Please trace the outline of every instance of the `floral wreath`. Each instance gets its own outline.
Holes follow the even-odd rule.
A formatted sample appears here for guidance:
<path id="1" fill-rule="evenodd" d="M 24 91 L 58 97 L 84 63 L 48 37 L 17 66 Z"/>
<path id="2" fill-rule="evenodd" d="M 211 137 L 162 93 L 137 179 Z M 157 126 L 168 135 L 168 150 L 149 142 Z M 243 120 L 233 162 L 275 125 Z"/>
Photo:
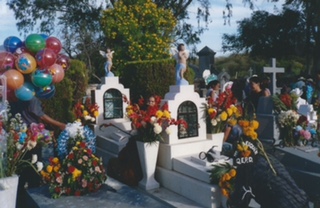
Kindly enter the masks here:
<path id="1" fill-rule="evenodd" d="M 67 124 L 67 126 L 65 130 L 61 132 L 61 133 L 58 138 L 58 148 L 57 146 L 58 155 L 60 158 L 64 158 L 69 153 L 68 150 L 68 142 L 70 138 L 74 138 L 77 136 L 79 136 L 83 138 L 88 148 L 94 153 L 96 152 L 96 145 L 95 147 L 96 140 L 96 136 L 92 130 L 87 126 L 82 126 L 80 122 L 75 122 L 71 124 Z"/>

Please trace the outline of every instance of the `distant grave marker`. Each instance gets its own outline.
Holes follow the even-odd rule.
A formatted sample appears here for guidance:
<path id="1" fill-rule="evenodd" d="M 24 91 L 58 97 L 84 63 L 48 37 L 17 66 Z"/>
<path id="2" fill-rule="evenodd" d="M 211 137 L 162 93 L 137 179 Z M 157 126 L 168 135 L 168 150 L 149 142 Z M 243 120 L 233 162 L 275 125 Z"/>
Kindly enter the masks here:
<path id="1" fill-rule="evenodd" d="M 266 73 L 272 73 L 272 94 L 275 94 L 276 92 L 276 74 L 279 73 L 283 73 L 285 72 L 284 68 L 282 68 L 276 67 L 276 59 L 274 58 L 272 58 L 272 67 L 263 67 L 263 72 Z"/>

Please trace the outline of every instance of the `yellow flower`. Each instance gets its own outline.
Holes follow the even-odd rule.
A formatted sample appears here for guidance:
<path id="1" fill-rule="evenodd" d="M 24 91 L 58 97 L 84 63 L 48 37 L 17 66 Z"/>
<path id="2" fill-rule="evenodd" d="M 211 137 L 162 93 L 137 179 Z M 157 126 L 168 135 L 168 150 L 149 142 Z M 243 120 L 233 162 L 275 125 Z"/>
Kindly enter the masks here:
<path id="1" fill-rule="evenodd" d="M 229 197 L 229 191 L 228 193 L 227 189 L 223 189 L 225 188 L 221 189 L 222 193 L 225 197 Z"/>
<path id="2" fill-rule="evenodd" d="M 216 112 L 217 111 L 213 108 L 209 108 L 208 111 L 208 112 L 210 115 Z"/>
<path id="3" fill-rule="evenodd" d="M 75 169 L 72 173 L 73 179 L 75 180 L 80 176 L 81 176 L 82 173 L 83 172 L 78 169 Z"/>
<path id="4" fill-rule="evenodd" d="M 93 115 L 95 116 L 93 117 L 98 117 L 99 116 L 99 112 L 98 111 L 94 111 Z"/>
<path id="5" fill-rule="evenodd" d="M 227 172 L 225 175 L 225 180 L 228 181 L 232 178 L 231 177 Z"/>
<path id="6" fill-rule="evenodd" d="M 224 110 L 220 115 L 221 122 L 222 121 L 226 121 L 228 117 L 228 115 Z"/>
<path id="7" fill-rule="evenodd" d="M 81 109 L 84 109 L 84 105 L 81 105 Z"/>
<path id="8" fill-rule="evenodd" d="M 48 165 L 46 169 L 48 173 L 51 173 L 53 169 L 54 168 L 50 165 Z"/>
<path id="9" fill-rule="evenodd" d="M 83 113 L 84 117 L 85 116 L 89 115 L 88 111 L 86 110 L 84 110 Z"/>
<path id="10" fill-rule="evenodd" d="M 228 108 L 227 111 L 227 113 L 229 117 L 232 116 L 233 112 L 234 111 L 230 108 Z"/>
<path id="11" fill-rule="evenodd" d="M 251 121 L 251 125 L 255 131 L 256 130 L 259 128 L 259 122 L 256 120 L 253 120 Z"/>
<path id="12" fill-rule="evenodd" d="M 59 172 L 60 168 L 60 166 L 54 166 L 53 171 L 55 172 Z"/>
<path id="13" fill-rule="evenodd" d="M 54 164 L 58 164 L 59 162 L 59 158 L 55 157 L 52 159 L 52 163 Z"/>
<path id="14" fill-rule="evenodd" d="M 168 119 L 172 118 L 171 117 L 170 112 L 166 110 L 164 111 L 163 112 L 164 115 L 163 116 Z"/>
<path id="15" fill-rule="evenodd" d="M 163 116 L 163 112 L 159 110 L 156 112 L 156 117 L 159 118 L 161 118 Z"/>
<path id="16" fill-rule="evenodd" d="M 229 172 L 229 173 L 231 177 L 235 177 L 236 175 L 236 170 L 235 169 L 231 169 Z"/>
<path id="17" fill-rule="evenodd" d="M 235 119 L 230 119 L 228 122 L 229 125 L 234 126 L 237 124 L 237 120 Z"/>

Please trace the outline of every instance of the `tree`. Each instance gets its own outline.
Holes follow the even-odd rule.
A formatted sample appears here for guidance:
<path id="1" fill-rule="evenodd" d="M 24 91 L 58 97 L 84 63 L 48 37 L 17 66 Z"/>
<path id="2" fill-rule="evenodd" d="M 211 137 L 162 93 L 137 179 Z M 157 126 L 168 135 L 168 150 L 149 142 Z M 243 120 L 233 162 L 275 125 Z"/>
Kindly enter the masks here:
<path id="1" fill-rule="evenodd" d="M 222 38 L 223 40 L 222 47 L 224 51 L 243 52 L 248 53 L 252 56 L 261 56 L 267 58 L 273 57 L 280 58 L 294 56 L 303 56 L 305 52 L 305 41 L 306 37 L 304 32 L 305 28 L 305 23 L 301 12 L 288 9 L 285 8 L 281 14 L 276 15 L 263 11 L 257 11 L 252 14 L 251 18 L 246 18 L 238 22 L 238 33 L 231 35 L 224 34 Z"/>
<path id="2" fill-rule="evenodd" d="M 128 61 L 134 61 L 169 58 L 169 51 L 170 45 L 173 41 L 173 31 L 176 24 L 176 21 L 171 11 L 159 7 L 150 0 L 140 0 L 133 4 L 129 4 L 124 1 L 120 1 L 116 2 L 113 8 L 107 9 L 103 14 L 102 21 L 102 26 L 105 33 L 107 43 L 115 50 L 114 58 L 115 62 L 115 65 L 123 64 Z"/>

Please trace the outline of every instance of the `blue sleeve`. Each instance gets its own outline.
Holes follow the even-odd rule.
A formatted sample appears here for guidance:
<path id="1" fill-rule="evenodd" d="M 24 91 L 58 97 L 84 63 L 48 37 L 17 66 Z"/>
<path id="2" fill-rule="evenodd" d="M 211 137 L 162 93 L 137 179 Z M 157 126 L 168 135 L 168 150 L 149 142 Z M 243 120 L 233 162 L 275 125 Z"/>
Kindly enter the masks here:
<path id="1" fill-rule="evenodd" d="M 42 117 L 45 113 L 43 111 L 41 106 L 41 102 L 36 98 L 34 98 L 30 100 L 29 109 L 28 109 L 30 113 L 31 113 L 38 117 Z"/>

